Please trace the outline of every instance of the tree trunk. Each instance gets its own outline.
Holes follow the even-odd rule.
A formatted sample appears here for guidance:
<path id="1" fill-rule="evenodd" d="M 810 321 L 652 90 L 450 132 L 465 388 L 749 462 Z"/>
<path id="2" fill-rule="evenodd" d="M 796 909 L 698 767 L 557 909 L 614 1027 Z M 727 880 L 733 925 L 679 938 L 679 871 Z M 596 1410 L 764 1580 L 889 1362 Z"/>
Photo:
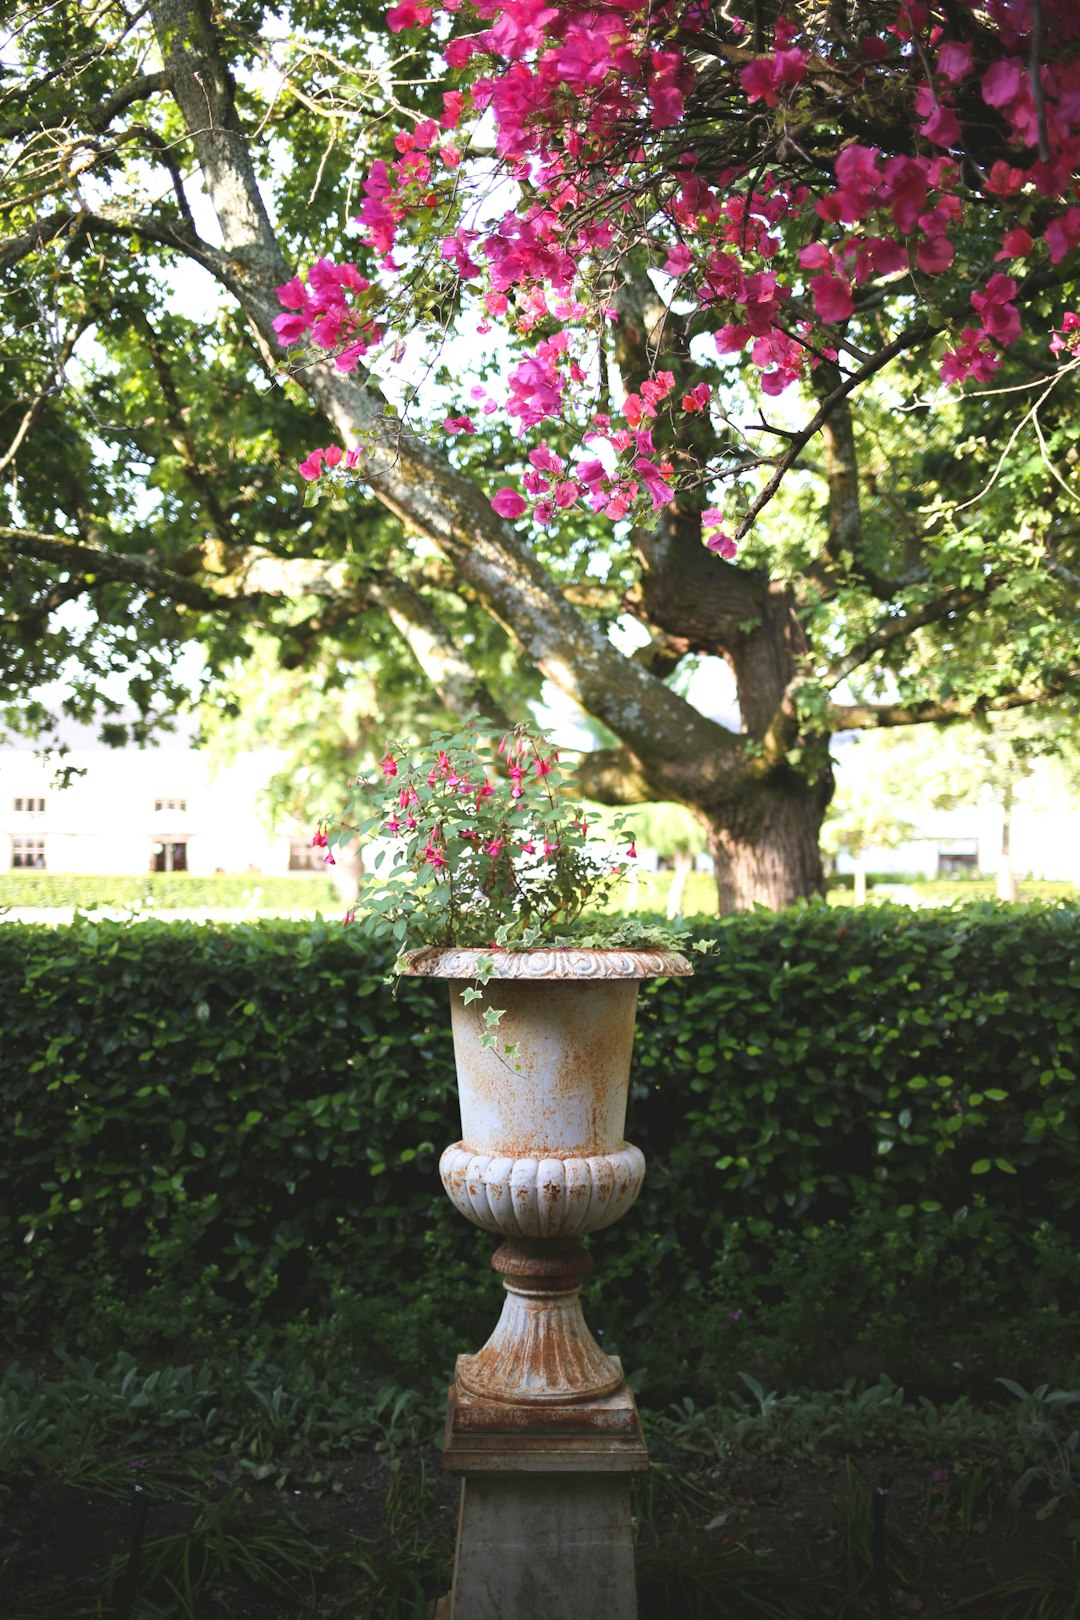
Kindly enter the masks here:
<path id="1" fill-rule="evenodd" d="M 1003 816 L 1000 855 L 996 885 L 996 896 L 999 900 L 1016 903 L 1019 898 L 1019 891 L 1011 854 L 1011 825 L 1014 797 L 1012 781 L 1008 780 L 1004 789 L 1002 806 Z"/>
<path id="2" fill-rule="evenodd" d="M 825 877 L 819 849 L 820 826 L 832 791 L 831 776 L 823 775 L 811 784 L 791 770 L 784 770 L 747 785 L 739 803 L 710 821 L 709 851 L 714 861 L 720 914 L 750 909 L 757 904 L 777 910 L 807 896 L 825 894 Z"/>
<path id="3" fill-rule="evenodd" d="M 674 855 L 674 870 L 666 901 L 666 915 L 669 921 L 674 921 L 682 915 L 683 901 L 687 880 L 693 869 L 694 862 L 692 854 L 687 851 L 676 851 Z"/>

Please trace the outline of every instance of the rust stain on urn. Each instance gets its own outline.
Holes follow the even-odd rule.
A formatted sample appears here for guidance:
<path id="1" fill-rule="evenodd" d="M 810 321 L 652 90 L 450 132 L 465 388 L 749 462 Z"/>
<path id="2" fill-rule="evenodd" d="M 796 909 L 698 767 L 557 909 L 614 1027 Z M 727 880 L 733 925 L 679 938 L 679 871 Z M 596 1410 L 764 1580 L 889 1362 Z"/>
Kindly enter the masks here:
<path id="1" fill-rule="evenodd" d="M 590 1156 L 614 1151 L 623 1137 L 638 985 L 636 981 L 601 979 L 586 983 L 571 981 L 501 981 L 485 986 L 483 998 L 466 1005 L 460 996 L 466 982 L 452 980 L 450 988 L 464 1140 L 477 1151 L 512 1157 Z M 490 1007 L 501 1011 L 496 1048 L 480 1046 L 484 1011 Z"/>

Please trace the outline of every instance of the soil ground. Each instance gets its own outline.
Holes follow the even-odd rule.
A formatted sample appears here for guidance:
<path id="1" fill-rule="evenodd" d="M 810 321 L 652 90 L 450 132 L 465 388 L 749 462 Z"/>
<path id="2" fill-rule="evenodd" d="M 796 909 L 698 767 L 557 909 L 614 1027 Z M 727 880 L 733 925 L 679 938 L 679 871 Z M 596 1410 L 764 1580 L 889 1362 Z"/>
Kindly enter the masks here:
<path id="1" fill-rule="evenodd" d="M 721 1463 L 661 1462 L 637 1499 L 642 1620 L 799 1615 L 799 1587 L 807 1589 L 805 1613 L 828 1620 L 966 1614 L 1000 1619 L 1022 1613 L 1019 1584 L 1034 1581 L 1031 1615 L 1056 1620 L 1080 1613 L 1079 1506 L 1069 1501 L 1008 1503 L 1007 1488 L 984 1469 L 938 1478 L 917 1458 L 900 1454 L 863 1454 L 849 1461 L 763 1458 L 743 1453 Z M 457 1485 L 442 1473 L 436 1450 L 412 1453 L 397 1464 L 370 1452 L 328 1466 L 326 1494 L 253 1484 L 236 1496 L 230 1526 L 239 1547 L 253 1531 L 272 1543 L 287 1513 L 305 1530 L 313 1548 L 311 1573 L 254 1584 L 233 1567 L 209 1570 L 188 1608 L 159 1583 L 126 1602 L 120 1585 L 106 1581 L 110 1566 L 123 1567 L 135 1529 L 132 1500 L 42 1477 L 18 1490 L 0 1518 L 0 1620 L 128 1620 L 190 1614 L 201 1620 L 377 1620 L 433 1614 L 439 1589 L 448 1583 L 456 1514 Z M 196 1509 L 158 1497 L 146 1512 L 142 1562 L 162 1540 L 190 1529 Z M 370 1597 L 371 1572 L 382 1564 L 408 1569 L 410 1558 L 425 1571 L 424 1597 L 400 1583 L 380 1598 Z M 873 1575 L 874 1497 L 884 1514 L 889 1555 L 887 1604 Z"/>

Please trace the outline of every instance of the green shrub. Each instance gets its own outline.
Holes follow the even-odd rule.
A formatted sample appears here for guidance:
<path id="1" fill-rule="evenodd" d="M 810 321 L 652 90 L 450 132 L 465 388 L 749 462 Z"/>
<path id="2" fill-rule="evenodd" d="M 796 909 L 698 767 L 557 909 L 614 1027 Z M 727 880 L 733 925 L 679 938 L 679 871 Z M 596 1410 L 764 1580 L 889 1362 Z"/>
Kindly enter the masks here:
<path id="1" fill-rule="evenodd" d="M 257 874 L 200 876 L 188 873 L 159 873 L 110 875 L 54 873 L 30 870 L 0 872 L 0 908 L 23 909 L 75 908 L 87 912 L 101 909 L 192 910 L 310 911 L 321 909 L 332 915 L 343 909 L 325 872 L 298 873 L 287 876 L 268 876 Z"/>
<path id="2" fill-rule="evenodd" d="M 717 1376 L 738 1348 L 727 1321 L 770 1301 L 790 1343 L 820 1353 L 865 1329 L 909 1337 L 928 1312 L 978 1326 L 980 1308 L 1067 1324 L 1076 1292 L 1080 1202 L 1080 1122 L 1076 1078 L 1080 1015 L 1080 910 L 983 906 L 918 914 L 890 907 L 843 911 L 816 905 L 725 920 L 693 981 L 643 987 L 628 1130 L 651 1167 L 638 1206 L 596 1245 L 603 1251 L 589 1315 L 664 1376 Z M 497 1294 L 483 1263 L 491 1242 L 454 1213 L 437 1183 L 437 1155 L 458 1133 L 445 986 L 420 980 L 386 988 L 386 964 L 340 926 L 275 922 L 227 927 L 83 921 L 69 928 L 0 926 L 0 1005 L 4 1006 L 0 1114 L 0 1292 L 14 1331 L 79 1339 L 110 1322 L 127 1340 L 191 1336 L 193 1321 L 289 1319 L 347 1295 L 422 1306 L 424 1320 L 491 1325 Z"/>

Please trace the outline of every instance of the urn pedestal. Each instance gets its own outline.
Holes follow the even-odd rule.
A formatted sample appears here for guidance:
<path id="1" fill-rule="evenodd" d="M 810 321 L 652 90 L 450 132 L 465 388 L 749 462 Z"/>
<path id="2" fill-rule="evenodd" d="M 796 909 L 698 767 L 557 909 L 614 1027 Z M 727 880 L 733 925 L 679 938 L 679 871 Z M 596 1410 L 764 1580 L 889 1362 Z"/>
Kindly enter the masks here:
<path id="1" fill-rule="evenodd" d="M 443 1153 L 439 1168 L 446 1193 L 464 1217 L 503 1239 L 491 1262 L 505 1280 L 501 1319 L 481 1350 L 459 1357 L 449 1400 L 444 1466 L 463 1480 L 451 1620 L 527 1620 L 556 1611 L 568 1620 L 636 1620 L 629 1493 L 629 1477 L 649 1465 L 638 1416 L 619 1361 L 602 1350 L 585 1323 L 580 1300 L 581 1280 L 593 1264 L 579 1238 L 614 1223 L 630 1208 L 644 1183 L 644 1157 L 624 1136 L 636 1002 L 642 978 L 690 973 L 687 961 L 673 952 L 572 950 L 504 952 L 446 949 L 410 953 L 405 971 L 448 979 L 463 1136 Z M 466 999 L 482 963 L 495 963 L 480 996 Z M 498 1032 L 495 1046 L 480 1041 L 491 1026 Z M 500 1014 L 494 1026 L 484 1020 L 488 1009 Z"/>

